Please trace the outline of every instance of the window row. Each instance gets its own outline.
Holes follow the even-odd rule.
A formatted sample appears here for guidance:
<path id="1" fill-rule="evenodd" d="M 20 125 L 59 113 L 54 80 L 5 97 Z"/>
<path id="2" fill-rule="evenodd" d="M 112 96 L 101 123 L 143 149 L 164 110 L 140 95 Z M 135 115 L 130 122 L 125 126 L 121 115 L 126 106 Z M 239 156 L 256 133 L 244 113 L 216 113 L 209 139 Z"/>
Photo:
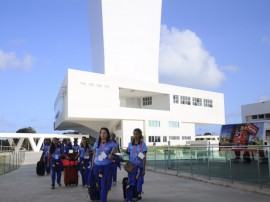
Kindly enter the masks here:
<path id="1" fill-rule="evenodd" d="M 148 141 L 149 143 L 154 142 L 161 142 L 161 137 L 159 136 L 150 136 L 148 137 Z M 169 140 L 180 140 L 180 136 L 169 136 Z M 182 140 L 191 140 L 191 136 L 182 136 Z M 167 136 L 163 136 L 163 142 L 167 142 Z"/>
<path id="2" fill-rule="evenodd" d="M 149 120 L 148 122 L 148 126 L 151 127 L 160 127 L 160 121 L 153 120 Z M 175 121 L 169 121 L 168 124 L 169 127 L 172 128 L 179 128 L 180 126 L 179 122 Z"/>
<path id="3" fill-rule="evenodd" d="M 266 114 L 264 114 L 252 115 L 252 119 L 270 119 L 270 114 L 268 113 Z"/>
<path id="4" fill-rule="evenodd" d="M 209 99 L 204 99 L 200 98 L 192 97 L 192 105 L 197 106 L 201 106 L 203 105 L 205 107 L 213 107 L 213 100 Z M 180 96 L 180 104 L 191 105 L 191 97 L 187 96 Z M 177 95 L 173 95 L 173 103 L 174 103 L 178 104 L 179 102 L 179 96 Z"/>

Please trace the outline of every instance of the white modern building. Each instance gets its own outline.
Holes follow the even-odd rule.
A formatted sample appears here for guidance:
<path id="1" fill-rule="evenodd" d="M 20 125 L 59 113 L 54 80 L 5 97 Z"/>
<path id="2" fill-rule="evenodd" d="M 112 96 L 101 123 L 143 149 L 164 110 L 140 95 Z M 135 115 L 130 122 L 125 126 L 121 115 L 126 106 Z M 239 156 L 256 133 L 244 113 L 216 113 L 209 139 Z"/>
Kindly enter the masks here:
<path id="1" fill-rule="evenodd" d="M 65 130 L 70 129 L 94 135 L 93 131 L 99 132 L 101 127 L 108 127 L 110 131 L 115 133 L 120 141 L 120 145 L 126 147 L 131 138 L 134 128 L 141 128 L 147 145 L 153 145 L 154 141 L 158 145 L 167 145 L 169 141 L 171 145 L 185 144 L 187 140 L 195 140 L 195 124 L 224 124 L 225 120 L 224 109 L 224 94 L 182 87 L 159 83 L 158 66 L 159 57 L 160 25 L 162 0 L 91 0 L 90 5 L 91 39 L 93 67 L 95 73 L 69 69 L 68 70 L 55 101 L 55 121 L 54 126 L 55 130 Z"/>
<path id="2" fill-rule="evenodd" d="M 243 105 L 241 106 L 242 122 L 253 122 L 270 120 L 270 100 L 266 101 L 249 104 Z"/>

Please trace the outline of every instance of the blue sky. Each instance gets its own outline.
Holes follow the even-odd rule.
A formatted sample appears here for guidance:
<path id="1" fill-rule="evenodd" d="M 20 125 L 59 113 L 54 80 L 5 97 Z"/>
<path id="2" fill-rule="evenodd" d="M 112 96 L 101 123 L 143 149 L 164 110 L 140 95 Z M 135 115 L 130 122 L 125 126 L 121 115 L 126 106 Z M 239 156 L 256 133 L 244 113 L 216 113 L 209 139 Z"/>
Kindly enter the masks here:
<path id="1" fill-rule="evenodd" d="M 241 105 L 269 99 L 270 95 L 270 89 L 268 84 L 270 68 L 270 1 L 265 0 L 163 0 L 161 37 L 160 82 L 214 91 L 224 93 L 225 99 L 226 123 L 235 123 L 241 122 Z M 91 59 L 89 15 L 88 0 L 57 0 L 51 1 L 39 0 L 0 0 L 0 90 L 1 94 L 0 103 L 0 132 L 14 132 L 20 128 L 31 126 L 40 133 L 53 133 L 54 112 L 53 108 L 54 100 L 68 68 L 91 71 Z M 169 63 L 171 71 L 161 62 L 167 59 L 168 49 L 173 50 L 175 58 L 178 63 L 173 62 Z M 199 127 L 196 129 L 219 133 L 219 127 Z M 184 55 L 189 58 L 190 63 L 182 59 Z M 196 50 L 196 55 L 186 50 Z"/>

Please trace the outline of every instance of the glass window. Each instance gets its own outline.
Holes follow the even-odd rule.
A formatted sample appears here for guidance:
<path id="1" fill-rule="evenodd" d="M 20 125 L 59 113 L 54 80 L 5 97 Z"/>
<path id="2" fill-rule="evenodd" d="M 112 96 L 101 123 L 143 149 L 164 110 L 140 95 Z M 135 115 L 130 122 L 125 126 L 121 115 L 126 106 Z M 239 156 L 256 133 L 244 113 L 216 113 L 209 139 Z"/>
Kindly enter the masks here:
<path id="1" fill-rule="evenodd" d="M 149 120 L 148 122 L 148 126 L 151 127 L 160 127 L 160 121 Z"/>
<path id="2" fill-rule="evenodd" d="M 264 114 L 259 114 L 259 119 L 264 119 Z"/>
<path id="3" fill-rule="evenodd" d="M 178 105 L 179 101 L 179 96 L 177 95 L 173 95 L 173 103 L 177 103 Z"/>
<path id="4" fill-rule="evenodd" d="M 204 107 L 211 107 L 212 109 L 213 105 L 213 101 L 209 99 L 204 99 Z"/>
<path id="5" fill-rule="evenodd" d="M 167 136 L 163 136 L 163 142 L 167 142 Z"/>
<path id="6" fill-rule="evenodd" d="M 252 115 L 252 119 L 257 119 L 257 115 Z"/>
<path id="7" fill-rule="evenodd" d="M 180 100 L 181 104 L 191 105 L 189 104 L 191 104 L 190 97 L 186 96 L 180 96 Z"/>
<path id="8" fill-rule="evenodd" d="M 155 142 L 160 142 L 160 136 L 155 136 Z"/>
<path id="9" fill-rule="evenodd" d="M 202 98 L 197 98 L 193 97 L 192 100 L 193 105 L 196 106 L 202 106 Z"/>
<path id="10" fill-rule="evenodd" d="M 180 137 L 178 136 L 169 136 L 169 140 L 180 140 Z"/>
<path id="11" fill-rule="evenodd" d="M 191 140 L 191 136 L 182 136 L 182 140 Z"/>
<path id="12" fill-rule="evenodd" d="M 169 127 L 172 128 L 179 128 L 179 122 L 173 121 L 169 121 Z"/>
<path id="13" fill-rule="evenodd" d="M 57 119 L 62 111 L 63 110 L 63 106 L 64 102 L 63 97 L 60 97 L 58 101 L 54 111 L 55 111 L 55 119 Z"/>
<path id="14" fill-rule="evenodd" d="M 152 97 L 144 97 L 143 100 L 143 106 L 152 105 Z"/>

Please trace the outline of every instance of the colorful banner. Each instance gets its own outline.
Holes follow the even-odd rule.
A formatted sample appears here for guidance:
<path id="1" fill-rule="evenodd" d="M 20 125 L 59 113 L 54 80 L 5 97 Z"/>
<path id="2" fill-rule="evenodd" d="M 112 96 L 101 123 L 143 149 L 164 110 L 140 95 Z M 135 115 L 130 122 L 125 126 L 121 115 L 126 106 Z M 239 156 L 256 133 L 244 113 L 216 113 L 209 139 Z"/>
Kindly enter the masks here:
<path id="1" fill-rule="evenodd" d="M 257 123 L 253 123 L 235 124 L 231 124 L 223 125 L 221 129 L 220 140 L 220 146 L 228 146 L 237 145 L 239 146 L 244 145 L 242 146 L 249 145 L 263 145 L 263 136 L 264 124 L 263 122 L 259 122 Z"/>

